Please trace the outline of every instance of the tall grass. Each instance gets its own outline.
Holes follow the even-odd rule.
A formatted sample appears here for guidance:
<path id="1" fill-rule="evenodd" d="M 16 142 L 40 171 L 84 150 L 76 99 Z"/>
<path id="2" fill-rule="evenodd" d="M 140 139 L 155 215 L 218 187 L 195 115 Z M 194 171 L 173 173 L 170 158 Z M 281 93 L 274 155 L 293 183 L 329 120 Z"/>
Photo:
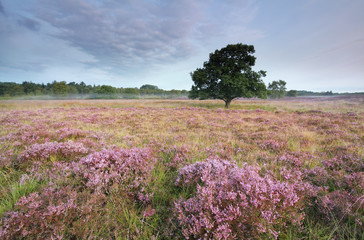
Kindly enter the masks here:
<path id="1" fill-rule="evenodd" d="M 15 204 L 21 197 L 26 196 L 30 193 L 39 190 L 42 184 L 34 178 L 23 175 L 21 180 L 18 176 L 14 176 L 14 175 L 3 170 L 0 170 L 0 190 L 1 194 L 0 203 L 0 218 L 7 212 L 13 209 Z"/>

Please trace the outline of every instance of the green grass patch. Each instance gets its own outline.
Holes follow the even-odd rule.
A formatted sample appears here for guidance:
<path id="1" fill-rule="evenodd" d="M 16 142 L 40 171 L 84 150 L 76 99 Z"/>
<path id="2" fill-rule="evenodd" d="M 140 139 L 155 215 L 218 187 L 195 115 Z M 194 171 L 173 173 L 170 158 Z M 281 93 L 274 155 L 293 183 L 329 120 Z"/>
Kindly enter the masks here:
<path id="1" fill-rule="evenodd" d="M 0 183 L 1 181 L 0 189 L 2 193 L 0 200 L 0 218 L 7 212 L 12 210 L 17 202 L 20 198 L 38 190 L 39 190 L 42 185 L 40 182 L 33 178 L 27 178 L 20 183 L 18 179 L 14 179 L 15 177 L 10 174 L 0 170 Z"/>

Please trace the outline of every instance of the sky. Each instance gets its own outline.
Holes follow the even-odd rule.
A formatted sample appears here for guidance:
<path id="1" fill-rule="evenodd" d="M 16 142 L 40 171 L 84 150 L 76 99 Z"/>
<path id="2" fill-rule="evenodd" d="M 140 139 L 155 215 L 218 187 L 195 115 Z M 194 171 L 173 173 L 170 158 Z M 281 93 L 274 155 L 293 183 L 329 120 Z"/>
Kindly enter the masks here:
<path id="1" fill-rule="evenodd" d="M 231 0 L 54 0 L 0 0 L 0 82 L 17 82 L 30 81 L 36 83 L 46 83 L 54 81 L 82 82 L 93 85 L 109 85 L 117 87 L 139 87 L 145 84 L 155 85 L 162 89 L 190 89 L 193 84 L 190 73 L 199 68 L 208 60 L 210 53 L 227 45 L 239 43 L 254 45 L 256 61 L 254 69 L 267 71 L 267 76 L 262 80 L 267 84 L 275 80 L 283 80 L 287 82 L 287 89 L 342 92 L 364 92 L 364 0 L 358 0 Z"/>

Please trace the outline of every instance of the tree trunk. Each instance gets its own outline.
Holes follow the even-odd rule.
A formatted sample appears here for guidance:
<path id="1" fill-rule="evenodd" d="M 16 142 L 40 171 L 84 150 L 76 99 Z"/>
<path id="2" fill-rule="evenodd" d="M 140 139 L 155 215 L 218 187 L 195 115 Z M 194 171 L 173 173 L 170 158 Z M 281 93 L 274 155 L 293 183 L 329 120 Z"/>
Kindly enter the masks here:
<path id="1" fill-rule="evenodd" d="M 229 100 L 225 100 L 225 108 L 227 108 L 228 109 L 230 104 L 232 100 L 228 99 Z"/>

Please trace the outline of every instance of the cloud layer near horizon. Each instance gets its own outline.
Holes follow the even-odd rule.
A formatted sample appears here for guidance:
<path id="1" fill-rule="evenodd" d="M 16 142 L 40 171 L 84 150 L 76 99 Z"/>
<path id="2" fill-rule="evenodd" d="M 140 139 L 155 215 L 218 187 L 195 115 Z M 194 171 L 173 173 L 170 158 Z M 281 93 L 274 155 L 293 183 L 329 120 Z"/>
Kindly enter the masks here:
<path id="1" fill-rule="evenodd" d="M 364 53 L 364 34 L 358 32 L 363 25 L 358 22 L 364 18 L 356 13 L 359 6 L 364 6 L 359 1 L 346 5 L 346 9 L 337 1 L 323 1 L 332 4 L 328 7 L 310 0 L 305 4 L 293 4 L 283 0 L 280 4 L 274 4 L 263 1 L 240 1 L 236 0 L 222 1 L 213 0 L 197 1 L 189 0 L 173 1 L 141 0 L 128 1 L 98 0 L 30 0 L 26 2 L 18 0 L 0 0 L 0 32 L 1 36 L 0 81 L 21 81 L 46 82 L 55 80 L 84 81 L 93 84 L 107 84 L 117 86 L 139 86 L 145 83 L 151 83 L 167 89 L 189 89 L 192 83 L 188 74 L 208 59 L 208 53 L 232 43 L 242 42 L 255 45 L 257 52 L 257 67 L 272 73 L 270 81 L 280 78 L 287 81 L 290 88 L 302 88 L 302 78 L 322 81 L 321 85 L 307 87 L 306 89 L 333 89 L 326 85 L 330 82 L 339 91 L 364 90 L 363 69 L 364 61 L 359 52 Z M 342 72 L 358 86 L 345 89 L 339 80 L 332 82 L 332 75 L 338 75 L 333 67 L 342 67 Z M 289 70 L 285 69 L 285 65 L 291 66 Z M 334 13 L 338 19 L 332 18 Z M 303 11 L 299 16 L 297 11 Z M 338 58 L 343 57 L 345 62 Z"/>

